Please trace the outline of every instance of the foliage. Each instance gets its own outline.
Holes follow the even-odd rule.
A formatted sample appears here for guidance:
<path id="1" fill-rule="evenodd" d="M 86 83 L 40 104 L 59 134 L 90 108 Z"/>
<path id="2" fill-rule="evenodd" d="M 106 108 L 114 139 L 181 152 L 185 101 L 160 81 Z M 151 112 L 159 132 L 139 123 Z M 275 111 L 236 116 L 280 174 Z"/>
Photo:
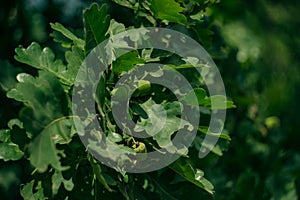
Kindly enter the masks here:
<path id="1" fill-rule="evenodd" d="M 299 43 L 299 29 L 297 25 L 300 21 L 294 17 L 294 13 L 299 9 L 299 3 L 293 0 L 282 3 L 278 1 L 225 2 L 220 4 L 213 14 L 220 24 L 224 34 L 224 38 L 231 47 L 231 50 L 227 60 L 218 64 L 221 69 L 227 69 L 222 71 L 224 83 L 232 89 L 227 89 L 227 93 L 234 99 L 239 108 L 228 116 L 228 124 L 232 139 L 228 152 L 220 159 L 220 163 L 210 173 L 217 177 L 214 181 L 216 190 L 216 199 L 299 199 L 300 194 L 299 179 L 299 145 L 294 142 L 299 140 L 299 136 L 296 123 L 299 119 L 297 102 L 299 98 L 299 92 L 295 92 L 300 85 L 299 76 L 299 58 L 294 56 L 299 53 L 298 47 Z M 247 12 L 241 9 L 236 9 L 242 7 L 247 8 Z"/>
<path id="2" fill-rule="evenodd" d="M 86 150 L 79 138 L 73 119 L 78 117 L 71 114 L 71 98 L 78 69 L 89 52 L 108 37 L 133 27 L 110 18 L 106 4 L 100 5 L 94 3 L 83 11 L 83 21 L 84 29 L 83 34 L 69 30 L 59 23 L 50 23 L 52 30 L 51 36 L 64 48 L 64 57 L 60 58 L 48 47 L 43 48 L 36 42 L 31 43 L 27 48 L 20 46 L 16 48 L 15 59 L 20 62 L 37 70 L 37 74 L 21 73 L 16 75 L 17 82 L 13 88 L 10 84 L 7 90 L 7 97 L 22 103 L 18 118 L 9 120 L 9 128 L 1 130 L 1 158 L 5 161 L 13 161 L 18 160 L 28 166 L 31 176 L 27 174 L 28 180 L 22 183 L 20 194 L 25 199 L 75 199 L 90 198 L 101 199 L 115 198 L 135 199 L 154 198 L 183 199 L 187 191 L 203 196 L 208 196 L 214 193 L 214 187 L 204 176 L 204 172 L 198 162 L 197 153 L 204 136 L 210 133 L 205 122 L 201 123 L 195 142 L 188 152 L 186 147 L 184 157 L 167 167 L 152 173 L 142 174 L 130 174 L 118 169 L 112 169 L 95 160 Z M 235 107 L 232 102 L 221 96 L 208 96 L 205 90 L 197 83 L 200 75 L 193 77 L 186 76 L 193 70 L 187 65 L 186 61 L 170 53 L 146 49 L 142 51 L 133 51 L 115 59 L 111 68 L 104 75 L 104 81 L 99 81 L 100 95 L 95 97 L 101 117 L 100 123 L 108 138 L 123 148 L 135 152 L 145 152 L 167 147 L 168 151 L 181 151 L 170 147 L 171 137 L 182 128 L 194 129 L 189 122 L 178 118 L 183 108 L 180 102 L 174 99 L 170 92 L 162 87 L 150 84 L 144 81 L 139 82 L 137 91 L 130 100 L 131 105 L 130 112 L 137 124 L 136 129 L 153 136 L 153 131 L 161 128 L 159 122 L 163 117 L 157 108 L 165 109 L 167 118 L 162 130 L 151 139 L 137 139 L 117 129 L 111 116 L 111 110 L 106 106 L 110 104 L 111 94 L 124 99 L 124 91 L 113 90 L 113 86 L 123 74 L 135 68 L 140 64 L 151 62 L 159 62 L 177 69 L 188 78 L 195 89 L 199 105 L 189 106 L 201 106 L 207 110 L 203 115 L 209 116 L 210 110 L 231 108 Z M 201 35 L 196 27 L 203 24 L 203 17 L 191 17 L 192 13 L 202 12 L 210 4 L 206 2 L 160 1 L 153 0 L 148 2 L 123 1 L 118 3 L 131 9 L 135 14 L 135 26 L 151 25 L 170 28 L 175 30 L 180 29 L 189 36 Z M 218 103 L 227 102 L 226 107 L 212 107 L 210 101 L 215 98 Z M 222 155 L 223 148 L 218 145 L 211 151 L 217 155 Z M 222 142 L 225 143 L 231 139 L 226 133 L 222 134 Z M 217 54 L 222 54 L 220 46 L 212 50 Z M 172 181 L 170 185 L 160 179 Z M 92 144 L 88 148 L 97 148 Z M 210 26 L 206 25 L 205 29 L 209 30 Z M 188 104 L 190 96 L 185 99 Z M 182 190 L 174 189 L 183 186 Z M 112 155 L 118 153 L 111 151 Z"/>
<path id="3" fill-rule="evenodd" d="M 58 0 L 33 1 L 12 0 L 0 2 L 0 21 L 2 29 L 0 33 L 0 58 L 6 60 L 0 60 L 0 100 L 1 104 L 0 115 L 0 187 L 1 199 L 60 199 L 68 196 L 69 199 L 93 199 L 95 195 L 101 199 L 121 199 L 125 197 L 139 199 L 280 199 L 300 199 L 300 156 L 298 126 L 299 121 L 298 108 L 300 83 L 299 36 L 299 1 L 256 0 L 246 1 L 182 0 L 141 1 L 131 0 L 98 0 L 99 6 L 94 5 L 93 10 L 107 10 L 106 19 L 102 18 L 95 24 L 102 24 L 99 30 L 105 38 L 133 27 L 150 26 L 166 27 L 186 34 L 199 41 L 214 59 L 222 75 L 228 96 L 234 99 L 237 108 L 227 112 L 226 129 L 221 135 L 218 144 L 208 156 L 203 159 L 196 159 L 204 134 L 214 135 L 207 128 L 206 122 L 208 115 L 201 112 L 201 123 L 198 129 L 198 135 L 188 153 L 189 157 L 183 157 L 164 169 L 146 174 L 129 174 L 118 172 L 95 161 L 89 156 L 74 130 L 68 101 L 63 107 L 59 99 L 70 99 L 73 76 L 90 49 L 97 44 L 92 35 L 92 27 L 86 27 L 81 19 L 85 17 L 85 23 L 101 13 L 88 12 L 88 16 L 81 13 L 82 9 L 90 6 L 91 0 L 62 1 Z M 188 75 L 192 74 L 183 62 L 179 62 L 167 52 L 152 51 L 134 51 L 113 62 L 113 74 L 119 75 L 134 68 L 137 64 L 151 62 L 163 62 Z M 50 54 L 40 54 L 32 60 L 37 64 L 38 69 L 16 61 L 13 57 L 28 62 L 26 52 L 31 45 L 37 50 L 43 52 L 44 46 Z M 43 144 L 53 159 L 30 160 L 39 156 L 34 150 L 33 143 Z M 123 144 L 135 151 L 151 151 L 151 147 L 144 141 L 138 146 L 132 140 Z M 149 84 L 140 82 L 142 92 L 138 91 L 133 95 L 138 99 L 142 96 L 140 104 L 147 102 Z M 201 106 L 209 106 L 209 98 L 203 88 L 197 87 L 195 91 Z M 117 131 L 107 133 L 110 140 L 120 144 L 125 139 Z M 27 48 L 17 48 L 25 57 L 15 55 L 14 50 L 20 43 Z M 131 104 L 132 110 L 142 116 L 141 108 Z M 22 89 L 26 84 L 32 87 L 23 94 Z M 203 185 L 209 191 L 215 190 L 213 196 L 202 189 Z M 160 93 L 160 99 L 168 99 L 168 95 Z M 7 92 L 19 100 L 7 98 Z M 112 89 L 112 85 L 106 85 L 107 91 Z M 184 102 L 190 103 L 188 94 Z M 45 133 L 45 138 L 38 137 L 41 133 Z M 57 89 L 48 83 L 56 83 Z M 57 64 L 48 66 L 47 61 Z M 87 46 L 86 38 L 91 40 Z M 90 32 L 89 38 L 84 31 Z M 163 88 L 156 88 L 157 93 Z M 158 99 L 151 98 L 159 104 Z"/>

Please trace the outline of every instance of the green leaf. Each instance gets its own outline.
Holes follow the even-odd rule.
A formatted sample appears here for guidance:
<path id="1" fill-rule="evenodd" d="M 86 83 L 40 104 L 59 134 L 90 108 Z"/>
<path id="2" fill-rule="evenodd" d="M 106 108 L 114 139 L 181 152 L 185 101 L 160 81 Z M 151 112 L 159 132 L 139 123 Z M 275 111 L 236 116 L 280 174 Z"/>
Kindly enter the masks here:
<path id="1" fill-rule="evenodd" d="M 134 92 L 133 96 L 135 97 L 139 96 L 143 96 L 147 95 L 151 92 L 150 88 L 151 90 L 151 82 L 147 80 L 138 80 L 138 89 Z"/>
<path id="2" fill-rule="evenodd" d="M 126 29 L 124 24 L 120 23 L 119 23 L 113 19 L 110 20 L 110 24 L 109 26 L 106 34 L 110 34 L 108 35 L 112 36 L 125 31 Z"/>
<path id="3" fill-rule="evenodd" d="M 63 155 L 62 152 L 61 152 L 56 149 L 54 141 L 53 141 L 51 132 L 47 131 L 45 131 L 36 137 L 31 143 L 29 147 L 30 155 L 30 163 L 37 168 L 37 170 L 42 173 L 46 171 L 49 165 L 58 170 L 65 170 L 69 168 L 67 167 L 62 167 L 59 160 L 60 160 L 58 155 L 59 153 Z"/>
<path id="4" fill-rule="evenodd" d="M 50 32 L 50 36 L 53 37 L 53 41 L 54 41 L 61 44 L 62 47 L 67 48 L 71 48 L 74 43 L 73 42 L 73 41 L 67 38 L 61 33 L 57 31 L 54 30 L 51 34 Z"/>
<path id="5" fill-rule="evenodd" d="M 103 175 L 101 167 L 99 163 L 94 162 L 94 160 L 92 159 L 90 159 L 91 167 L 92 165 L 93 172 L 97 180 L 110 192 L 112 192 L 112 190 L 109 186 L 104 176 Z"/>
<path id="6" fill-rule="evenodd" d="M 172 148 L 173 146 L 171 139 L 172 135 L 177 131 L 181 129 L 187 125 L 189 130 L 193 130 L 194 127 L 188 122 L 182 119 L 177 117 L 177 115 L 180 115 L 182 110 L 182 106 L 180 102 L 164 102 L 161 104 L 157 104 L 150 98 L 148 101 L 140 105 L 148 115 L 148 119 L 141 118 L 136 124 L 135 131 L 139 132 L 146 131 L 149 135 L 153 136 L 153 139 L 157 141 L 158 145 L 163 148 L 167 148 L 169 152 L 174 152 L 177 150 Z"/>
<path id="7" fill-rule="evenodd" d="M 222 156 L 223 154 L 221 147 L 219 145 L 215 145 L 212 150 L 212 152 L 219 156 Z M 208 146 L 207 146 L 208 148 L 210 147 Z M 204 144 L 203 146 L 205 146 Z"/>
<path id="8" fill-rule="evenodd" d="M 52 194 L 55 195 L 58 193 L 59 187 L 60 187 L 62 183 L 67 191 L 72 191 L 72 190 L 74 186 L 74 182 L 73 184 L 72 178 L 69 180 L 64 179 L 63 175 L 62 175 L 61 171 L 55 170 L 54 174 L 52 176 Z"/>
<path id="9" fill-rule="evenodd" d="M 6 129 L 2 129 L 1 131 L 0 129 L 0 141 L 5 143 L 10 142 L 10 130 Z"/>
<path id="10" fill-rule="evenodd" d="M 119 86 L 114 88 L 111 92 L 112 98 L 117 101 L 116 103 L 125 101 L 126 100 L 129 98 L 129 93 L 130 89 L 128 85 L 121 85 Z M 113 103 L 115 103 L 114 101 Z"/>
<path id="11" fill-rule="evenodd" d="M 215 95 L 208 97 L 199 102 L 199 105 L 202 106 L 209 108 L 212 110 L 228 109 L 232 108 L 236 108 L 236 107 L 232 101 L 228 101 L 226 97 L 227 96 L 219 95 Z"/>
<path id="12" fill-rule="evenodd" d="M 34 83 L 34 77 L 28 74 L 25 73 L 21 73 L 17 75 L 16 78 L 18 81 L 19 82 L 29 82 Z"/>
<path id="13" fill-rule="evenodd" d="M 189 105 L 198 106 L 198 102 L 204 101 L 203 100 L 206 96 L 206 91 L 204 89 L 200 88 L 195 88 L 194 90 L 190 92 L 181 99 L 183 102 Z M 197 99 L 197 102 L 195 102 L 194 97 L 195 95 Z"/>
<path id="14" fill-rule="evenodd" d="M 160 61 L 160 58 L 158 57 L 154 58 L 150 57 L 152 56 L 153 49 L 151 48 L 149 49 L 143 49 L 141 53 L 141 57 L 146 61 L 144 62 L 155 62 Z"/>
<path id="15" fill-rule="evenodd" d="M 178 3 L 173 0 L 151 0 L 150 3 L 151 3 L 150 8 L 156 18 L 158 18 L 162 20 L 165 20 L 169 22 L 174 22 L 182 24 L 185 24 L 187 21 L 186 17 L 183 14 L 179 13 L 184 11 L 184 8 L 181 7 L 179 3 Z"/>
<path id="16" fill-rule="evenodd" d="M 124 48 L 130 48 L 126 40 L 119 40 L 116 42 L 112 36 L 122 32 L 126 31 L 125 25 L 121 23 L 119 23 L 113 19 L 110 22 L 108 29 L 105 35 L 108 37 L 109 36 L 111 37 L 108 42 L 108 43 L 106 47 L 106 53 L 107 59 L 110 59 L 106 62 L 110 63 L 116 60 L 116 54 L 121 53 L 119 54 L 120 56 L 123 50 L 124 52 Z"/>
<path id="17" fill-rule="evenodd" d="M 121 56 L 115 61 L 114 61 L 112 65 L 113 67 L 113 72 L 118 73 L 131 71 L 129 70 L 133 69 L 136 65 L 137 64 L 141 64 L 145 63 L 145 60 L 141 58 L 139 58 L 138 53 L 138 51 L 132 51 L 130 52 L 125 54 Z"/>
<path id="18" fill-rule="evenodd" d="M 73 83 L 71 79 L 70 80 L 70 75 L 68 75 L 66 67 L 62 62 L 61 60 L 56 60 L 54 54 L 51 49 L 46 47 L 47 48 L 42 49 L 40 45 L 34 42 L 26 49 L 19 47 L 15 49 L 16 53 L 15 59 L 20 62 L 26 64 L 35 68 L 40 69 L 46 71 L 55 76 L 64 84 L 69 85 L 71 86 Z"/>
<path id="19" fill-rule="evenodd" d="M 30 161 L 32 165 L 36 167 L 39 172 L 45 172 L 49 165 L 58 170 L 65 170 L 69 168 L 68 166 L 61 166 L 60 161 L 59 155 L 64 156 L 63 151 L 57 150 L 55 145 L 56 143 L 63 144 L 71 142 L 71 137 L 76 133 L 72 129 L 72 120 L 64 117 L 53 121 L 47 125 L 39 135 L 31 142 L 29 147 L 30 155 Z"/>
<path id="20" fill-rule="evenodd" d="M 107 12 L 107 8 L 106 4 L 102 5 L 102 6 L 99 10 L 98 4 L 94 3 L 88 9 L 84 10 L 83 14 L 84 20 L 85 41 L 86 45 L 85 47 L 86 55 L 94 48 L 108 37 L 104 34 L 106 33 L 109 26 L 109 17 Z"/>
<path id="21" fill-rule="evenodd" d="M 13 160 L 18 160 L 22 158 L 24 154 L 20 149 L 18 145 L 14 143 L 13 142 L 11 139 L 11 135 L 13 131 L 14 130 L 5 129 L 7 130 L 0 130 L 0 141 L 4 143 L 0 143 L 0 159 L 2 159 L 5 161 Z"/>
<path id="22" fill-rule="evenodd" d="M 19 101 L 24 102 L 28 109 L 21 111 L 20 115 L 25 117 L 23 119 L 21 116 L 21 121 L 23 121 L 26 129 L 27 130 L 34 133 L 38 131 L 38 133 L 52 121 L 63 116 L 68 115 L 69 111 L 68 106 L 68 102 L 70 101 L 67 97 L 61 85 L 57 79 L 46 72 L 40 71 L 38 77 L 30 81 L 22 82 L 18 83 L 15 89 L 7 93 L 8 98 L 13 98 Z"/>
<path id="23" fill-rule="evenodd" d="M 99 112 L 103 112 L 104 106 L 105 106 L 106 94 L 106 75 L 104 74 L 100 79 L 98 83 L 97 88 L 95 94 L 95 101 L 96 101 Z"/>
<path id="24" fill-rule="evenodd" d="M 133 1 L 123 0 L 111 0 L 114 2 L 120 5 L 134 10 L 138 10 L 138 3 L 130 3 Z"/>
<path id="25" fill-rule="evenodd" d="M 67 63 L 67 67 L 68 71 L 67 72 L 69 80 L 73 83 L 74 83 L 76 77 L 79 69 L 83 62 L 84 58 L 84 52 L 81 48 L 74 46 L 73 46 L 71 50 L 72 51 L 68 51 L 65 53 L 65 57 L 68 64 Z"/>
<path id="26" fill-rule="evenodd" d="M 14 160 L 18 160 L 23 157 L 24 153 L 19 149 L 18 145 L 11 143 L 0 143 L 0 159 L 3 159 L 5 161 Z"/>
<path id="27" fill-rule="evenodd" d="M 9 98 L 12 98 L 16 100 L 17 101 L 24 102 L 27 100 L 23 97 L 22 93 L 19 93 L 17 89 L 13 88 L 15 89 L 10 90 L 7 94 L 8 99 Z"/>
<path id="28" fill-rule="evenodd" d="M 204 187 L 204 189 L 211 193 L 213 193 L 214 186 L 213 186 L 211 182 L 210 182 L 205 178 L 204 177 L 204 172 L 202 170 L 198 169 L 196 169 L 196 172 L 194 177 L 196 181 L 199 181 Z"/>
<path id="29" fill-rule="evenodd" d="M 214 189 L 213 185 L 206 179 L 204 177 L 204 173 L 202 170 L 198 169 L 194 169 L 192 165 L 189 162 L 189 161 L 183 158 L 181 158 L 174 162 L 173 164 L 169 165 L 170 168 L 178 174 L 190 182 L 212 194 L 214 193 L 213 189 Z"/>
<path id="30" fill-rule="evenodd" d="M 137 16 L 146 18 L 155 28 L 157 25 L 157 23 L 153 16 L 150 15 L 150 14 L 143 12 L 139 10 L 137 14 Z M 144 5 L 145 5 L 145 3 L 141 3 Z M 149 10 L 151 9 L 146 9 Z"/>
<path id="31" fill-rule="evenodd" d="M 108 134 L 107 139 L 108 139 L 113 142 L 120 142 L 124 139 L 123 138 L 120 134 L 113 132 L 108 132 Z"/>
<path id="32" fill-rule="evenodd" d="M 22 102 L 26 105 L 32 109 L 36 116 L 35 116 L 38 121 L 44 119 L 45 122 L 39 125 L 45 126 L 53 119 L 63 116 L 69 113 L 67 96 L 58 80 L 53 76 L 45 72 L 41 71 L 40 70 L 38 78 L 33 78 L 29 81 L 21 82 L 17 84 L 15 89 L 7 93 L 8 98 L 13 98 Z"/>
<path id="33" fill-rule="evenodd" d="M 26 79 L 22 82 L 18 83 L 15 89 L 7 93 L 7 96 L 23 102 L 26 106 L 20 113 L 20 120 L 24 123 L 24 127 L 27 131 L 32 133 L 34 138 L 29 147 L 31 164 L 37 168 L 39 172 L 44 172 L 50 163 L 55 169 L 63 170 L 67 167 L 61 167 L 58 155 L 62 153 L 56 149 L 55 145 L 56 143 L 63 144 L 70 142 L 74 132 L 72 120 L 67 117 L 69 112 L 68 104 L 69 100 L 61 85 L 57 79 L 46 72 L 40 71 L 37 78 Z M 29 80 L 31 81 L 24 81 Z"/>
<path id="34" fill-rule="evenodd" d="M 199 126 L 198 128 L 198 132 L 199 131 L 202 133 L 206 134 L 210 136 L 219 137 L 226 140 L 230 141 L 231 139 L 229 135 L 224 132 L 225 133 L 218 134 L 214 133 L 207 129 L 209 128 L 205 126 Z"/>
<path id="35" fill-rule="evenodd" d="M 197 136 L 196 136 L 194 140 L 194 145 L 197 150 L 200 151 L 201 148 L 205 148 L 211 150 L 211 152 L 217 155 L 217 156 L 221 156 L 223 155 L 223 151 L 226 151 L 227 149 L 226 143 L 219 142 L 218 144 L 214 145 L 213 145 L 208 142 L 209 143 L 205 142 L 204 141 L 203 137 Z M 212 135 L 210 136 L 214 136 L 216 137 L 218 136 Z M 231 138 L 228 135 L 229 139 Z"/>
<path id="36" fill-rule="evenodd" d="M 68 39 L 72 41 L 73 41 L 74 45 L 75 45 L 84 51 L 85 41 L 77 37 L 77 36 L 67 29 L 62 25 L 61 24 L 56 22 L 55 24 L 51 23 L 50 24 L 51 28 L 56 31 L 60 33 Z M 50 35 L 54 37 L 54 41 L 60 42 L 64 45 L 66 46 L 70 46 L 71 45 L 60 37 L 59 36 L 56 32 L 54 32 Z"/>
<path id="37" fill-rule="evenodd" d="M 23 124 L 20 120 L 15 118 L 16 119 L 11 119 L 8 123 L 8 127 L 11 129 L 13 129 L 13 126 L 16 126 L 20 128 L 23 128 Z"/>
<path id="38" fill-rule="evenodd" d="M 30 200 L 46 200 L 45 196 L 44 195 L 44 191 L 42 187 L 41 182 L 39 181 L 37 186 L 36 186 L 35 190 L 38 190 L 34 193 L 33 194 L 34 184 L 34 180 L 32 180 L 32 181 L 23 186 L 20 193 L 23 198 L 23 199 Z"/>

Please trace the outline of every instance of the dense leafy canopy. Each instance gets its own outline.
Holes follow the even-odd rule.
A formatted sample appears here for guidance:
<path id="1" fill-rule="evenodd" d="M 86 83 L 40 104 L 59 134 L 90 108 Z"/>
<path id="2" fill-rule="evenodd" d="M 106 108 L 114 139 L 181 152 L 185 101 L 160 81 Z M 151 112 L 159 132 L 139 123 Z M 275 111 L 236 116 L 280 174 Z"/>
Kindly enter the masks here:
<path id="1" fill-rule="evenodd" d="M 3 23 L 7 30 L 20 23 L 12 37 L 5 36 L 0 38 L 1 44 L 7 52 L 1 49 L 1 58 L 10 59 L 11 62 L 0 60 L 0 82 L 1 102 L 0 159 L 0 191 L 4 199 L 106 199 L 220 199 L 298 199 L 300 195 L 299 171 L 300 167 L 299 144 L 299 135 L 295 125 L 300 119 L 296 112 L 299 86 L 299 47 L 299 19 L 294 17 L 298 13 L 299 4 L 288 0 L 285 5 L 275 2 L 263 1 L 246 2 L 165 0 L 138 1 L 134 0 L 101 0 L 97 3 L 83 2 L 79 6 L 83 13 L 66 16 L 59 18 L 68 8 L 48 2 L 49 12 L 41 5 L 38 10 L 27 5 L 23 9 L 21 1 L 16 0 L 18 12 L 5 5 L 0 11 L 9 23 Z M 109 168 L 93 158 L 81 141 L 72 121 L 78 117 L 71 114 L 71 97 L 77 72 L 84 59 L 93 48 L 109 37 L 129 29 L 145 26 L 157 26 L 179 31 L 195 39 L 204 46 L 216 62 L 223 76 L 228 96 L 215 95 L 211 96 L 201 83 L 201 79 L 190 64 L 194 62 L 193 58 L 183 60 L 169 52 L 151 49 L 135 50 L 123 55 L 114 61 L 99 83 L 94 101 L 101 116 L 99 123 L 106 131 L 107 138 L 116 145 L 130 152 L 145 153 L 165 147 L 170 151 L 180 151 L 171 145 L 171 138 L 182 128 L 196 128 L 197 134 L 191 147 L 183 149 L 183 156 L 169 166 L 154 172 L 141 174 L 131 174 L 121 170 Z M 136 123 L 135 131 L 144 132 L 153 137 L 149 139 L 133 138 L 116 127 L 109 107 L 111 95 L 117 95 L 122 100 L 126 95 L 122 89 L 114 90 L 114 85 L 123 74 L 143 64 L 159 62 L 180 72 L 188 79 L 193 87 L 193 91 L 177 101 L 170 91 L 146 81 L 139 81 L 137 89 L 130 100 L 130 115 Z M 234 108 L 229 112 L 225 128 L 219 136 L 208 128 L 210 114 L 216 110 Z M 191 106 L 200 106 L 201 122 L 198 127 L 191 126 L 189 122 L 181 119 L 179 115 L 183 108 L 182 103 Z M 205 135 L 221 138 L 208 156 L 203 159 L 197 157 Z M 194 103 L 192 93 L 196 94 L 198 104 Z M 89 149 L 97 148 L 97 144 L 91 143 Z M 108 157 L 117 155 L 113 150 Z M 30 8 L 32 13 L 24 15 Z M 50 41 L 49 34 L 56 43 Z M 218 102 L 212 106 L 211 101 Z"/>

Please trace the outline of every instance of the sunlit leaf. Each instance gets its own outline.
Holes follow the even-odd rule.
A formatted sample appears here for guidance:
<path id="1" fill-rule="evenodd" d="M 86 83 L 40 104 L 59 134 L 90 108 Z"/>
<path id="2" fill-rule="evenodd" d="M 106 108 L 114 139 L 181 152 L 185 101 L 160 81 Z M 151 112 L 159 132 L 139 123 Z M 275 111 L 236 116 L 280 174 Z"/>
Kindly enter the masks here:
<path id="1" fill-rule="evenodd" d="M 126 29 L 124 24 L 118 22 L 113 19 L 110 20 L 110 24 L 109 26 L 106 34 L 110 34 L 108 35 L 112 36 L 119 33 L 124 32 Z"/>
<path id="2" fill-rule="evenodd" d="M 174 164 L 169 165 L 169 167 L 181 176 L 192 183 L 199 187 L 204 189 L 208 192 L 212 194 L 214 193 L 213 189 L 214 189 L 213 185 L 206 179 L 204 177 L 204 173 L 202 170 L 196 169 L 186 160 L 182 158 L 172 163 Z"/>
<path id="3" fill-rule="evenodd" d="M 228 109 L 232 108 L 236 108 L 236 107 L 233 102 L 234 101 L 228 101 L 226 97 L 227 96 L 219 95 L 215 95 L 208 97 L 204 99 L 199 102 L 199 105 L 202 106 L 209 108 L 212 110 Z"/>
<path id="4" fill-rule="evenodd" d="M 3 159 L 4 161 L 15 160 L 19 160 L 22 156 L 23 158 L 24 153 L 19 149 L 18 145 L 11 143 L 0 143 L 0 159 Z"/>
<path id="5" fill-rule="evenodd" d="M 118 4 L 131 9 L 136 10 L 138 9 L 138 3 L 136 1 L 132 1 L 132 0 L 131 1 L 125 0 L 111 0 Z M 136 3 L 131 3 L 131 2 L 135 2 Z"/>
<path id="6" fill-rule="evenodd" d="M 174 133 L 179 130 L 186 126 L 188 126 L 191 131 L 194 127 L 188 122 L 184 120 L 177 117 L 177 115 L 180 115 L 182 110 L 182 105 L 178 102 L 164 102 L 161 104 L 157 104 L 150 98 L 148 101 L 140 105 L 148 115 L 147 119 L 142 118 L 136 123 L 135 131 L 147 131 L 145 132 L 154 137 L 152 138 L 157 141 L 158 145 L 163 148 L 167 148 L 172 146 L 171 138 Z M 174 152 L 174 150 L 168 149 Z"/>
<path id="7" fill-rule="evenodd" d="M 175 0 L 151 0 L 150 3 L 151 3 L 150 8 L 154 15 L 156 17 L 162 20 L 165 20 L 169 22 L 176 22 L 181 24 L 185 24 L 187 21 L 186 16 L 180 13 L 184 11 L 184 8 L 181 7 L 179 3 L 175 2 Z"/>
<path id="8" fill-rule="evenodd" d="M 190 92 L 181 99 L 183 102 L 189 105 L 198 106 L 198 102 L 204 101 L 203 100 L 206 96 L 206 91 L 204 89 L 200 88 L 195 88 L 194 90 Z M 195 101 L 196 100 L 198 101 Z"/>
<path id="9" fill-rule="evenodd" d="M 23 63 L 33 67 L 39 69 L 46 71 L 51 74 L 57 77 L 64 84 L 68 85 L 72 85 L 73 83 L 71 79 L 69 74 L 67 73 L 67 69 L 66 67 L 61 60 L 55 59 L 55 56 L 51 49 L 47 47 L 43 49 L 41 47 L 38 43 L 33 42 L 29 47 L 25 49 L 26 48 L 19 47 L 15 50 L 17 55 L 15 57 L 16 60 Z"/>
<path id="10" fill-rule="evenodd" d="M 223 132 L 219 134 L 211 132 L 208 128 L 208 127 L 203 126 L 199 126 L 198 128 L 198 132 L 199 131 L 202 133 L 206 134 L 210 136 L 219 137 L 223 139 L 228 140 L 230 141 L 231 139 L 229 135 L 224 131 Z"/>
<path id="11" fill-rule="evenodd" d="M 145 63 L 144 59 L 138 57 L 138 51 L 132 51 L 130 52 L 125 54 L 121 56 L 115 61 L 114 61 L 112 65 L 113 67 L 113 71 L 116 72 L 120 73 L 123 72 L 127 72 L 132 69 L 137 65 L 135 64 L 141 64 Z"/>
<path id="12" fill-rule="evenodd" d="M 40 181 L 39 181 L 37 186 L 34 189 L 34 180 L 32 180 L 32 181 L 23 186 L 21 190 L 21 195 L 24 199 L 29 200 L 44 200 L 48 199 L 44 196 L 44 190 L 42 186 Z M 36 192 L 32 191 L 35 190 L 36 190 Z"/>
<path id="13" fill-rule="evenodd" d="M 113 142 L 120 142 L 124 139 L 123 138 L 120 134 L 113 132 L 109 132 L 107 138 L 108 139 Z"/>
<path id="14" fill-rule="evenodd" d="M 61 185 L 63 184 L 65 188 L 67 191 L 71 191 L 73 189 L 74 185 L 74 182 L 73 184 L 72 179 L 68 180 L 64 179 L 63 175 L 62 175 L 61 171 L 56 170 L 54 174 L 52 176 L 52 194 L 55 195 L 56 195 Z"/>
<path id="15" fill-rule="evenodd" d="M 58 143 L 62 144 L 70 142 L 74 131 L 72 131 L 72 121 L 66 117 L 69 113 L 68 106 L 69 101 L 62 87 L 57 79 L 45 72 L 40 72 L 39 77 L 28 80 L 31 80 L 18 83 L 15 89 L 7 93 L 7 96 L 23 102 L 26 106 L 19 115 L 27 131 L 31 132 L 35 138 L 30 144 L 29 150 L 30 152 L 30 163 L 42 172 L 46 170 L 49 164 L 55 168 L 61 170 L 66 168 L 61 167 L 59 160 L 58 154 L 62 154 L 56 149 L 55 144 Z"/>

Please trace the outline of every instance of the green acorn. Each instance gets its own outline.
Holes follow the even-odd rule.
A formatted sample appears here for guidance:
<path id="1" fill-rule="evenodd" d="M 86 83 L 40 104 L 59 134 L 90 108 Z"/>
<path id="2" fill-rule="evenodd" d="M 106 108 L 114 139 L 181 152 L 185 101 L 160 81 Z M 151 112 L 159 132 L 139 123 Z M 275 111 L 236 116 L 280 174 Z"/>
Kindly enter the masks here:
<path id="1" fill-rule="evenodd" d="M 136 141 L 138 142 L 135 142 L 132 146 L 133 149 L 134 147 L 134 151 L 138 153 L 146 153 L 147 152 L 146 147 L 146 145 L 142 142 Z"/>

